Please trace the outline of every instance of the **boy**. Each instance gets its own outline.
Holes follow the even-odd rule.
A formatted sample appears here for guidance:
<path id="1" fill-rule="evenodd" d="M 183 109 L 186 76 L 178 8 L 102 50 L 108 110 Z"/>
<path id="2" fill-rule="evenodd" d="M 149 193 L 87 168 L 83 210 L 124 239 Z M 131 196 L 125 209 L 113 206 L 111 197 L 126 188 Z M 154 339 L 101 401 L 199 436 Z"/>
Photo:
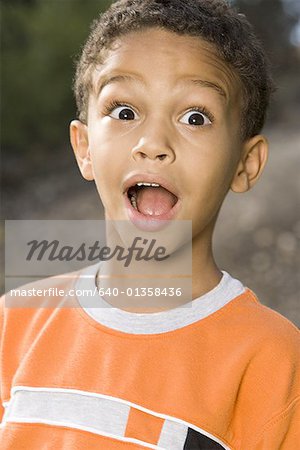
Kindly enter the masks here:
<path id="1" fill-rule="evenodd" d="M 264 54 L 245 17 L 238 14 L 222 0 L 120 0 L 95 22 L 77 67 L 75 86 L 79 117 L 70 127 L 71 141 L 82 175 L 95 182 L 104 206 L 106 220 L 127 221 L 137 226 L 155 227 L 164 221 L 192 220 L 192 301 L 189 308 L 158 308 L 150 314 L 134 308 L 118 309 L 116 298 L 109 298 L 110 310 L 105 299 L 98 297 L 100 308 L 91 308 L 78 298 L 81 308 L 31 309 L 3 308 L 1 395 L 5 410 L 1 431 L 1 449 L 171 449 L 295 450 L 299 447 L 300 399 L 299 332 L 289 321 L 259 303 L 252 291 L 217 267 L 212 250 L 212 236 L 219 210 L 228 191 L 245 192 L 257 182 L 266 164 L 268 147 L 265 137 L 260 134 L 272 86 Z M 78 287 L 106 283 L 97 264 L 77 274 L 74 283 Z M 38 287 L 72 288 L 70 281 L 49 279 L 38 283 Z"/>

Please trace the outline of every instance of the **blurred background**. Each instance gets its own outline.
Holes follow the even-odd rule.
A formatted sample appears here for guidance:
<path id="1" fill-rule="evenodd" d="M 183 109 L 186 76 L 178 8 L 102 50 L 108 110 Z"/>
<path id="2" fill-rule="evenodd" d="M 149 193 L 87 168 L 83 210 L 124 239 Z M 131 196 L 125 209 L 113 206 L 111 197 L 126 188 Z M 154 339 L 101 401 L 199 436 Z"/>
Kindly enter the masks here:
<path id="1" fill-rule="evenodd" d="M 74 70 L 74 60 L 88 34 L 90 21 L 109 5 L 111 1 L 88 0 L 2 0 L 1 83 L 2 211 L 2 219 L 103 219 L 103 210 L 94 185 L 81 179 L 68 139 L 68 124 L 77 115 L 71 89 Z M 300 207 L 300 81 L 300 0 L 238 0 L 232 2 L 248 17 L 264 44 L 272 64 L 274 76 L 278 89 L 273 101 L 264 133 L 268 136 L 271 146 L 269 161 L 262 180 L 247 194 L 229 194 L 222 208 L 215 236 L 216 259 L 221 269 L 226 270 L 256 292 L 262 303 L 278 311 L 299 326 L 300 322 Z M 3 224 L 2 220 L 1 237 L 3 243 Z"/>

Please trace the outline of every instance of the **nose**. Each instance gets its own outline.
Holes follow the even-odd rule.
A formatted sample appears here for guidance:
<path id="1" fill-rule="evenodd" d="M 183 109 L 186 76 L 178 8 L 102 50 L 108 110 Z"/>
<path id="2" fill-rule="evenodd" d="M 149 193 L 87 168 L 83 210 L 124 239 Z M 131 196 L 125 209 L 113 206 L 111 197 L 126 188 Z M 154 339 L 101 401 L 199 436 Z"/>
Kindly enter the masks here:
<path id="1" fill-rule="evenodd" d="M 154 161 L 159 161 L 165 164 L 171 164 L 175 159 L 175 153 L 170 144 L 165 132 L 157 128 L 159 127 L 151 127 L 150 131 L 144 133 L 140 138 L 136 146 L 132 150 L 132 156 L 135 161 L 138 161 L 142 159 L 148 159 Z"/>

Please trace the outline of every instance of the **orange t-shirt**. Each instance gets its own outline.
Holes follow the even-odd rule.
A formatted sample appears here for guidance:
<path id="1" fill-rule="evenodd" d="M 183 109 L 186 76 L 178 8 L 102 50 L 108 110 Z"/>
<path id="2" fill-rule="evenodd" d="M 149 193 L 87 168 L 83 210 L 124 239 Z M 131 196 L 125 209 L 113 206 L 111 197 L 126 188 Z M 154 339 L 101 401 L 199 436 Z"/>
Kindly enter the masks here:
<path id="1" fill-rule="evenodd" d="M 279 314 L 262 305 L 250 290 L 224 272 L 219 286 L 190 304 L 190 308 L 150 314 L 137 314 L 111 309 L 84 306 L 76 297 L 59 298 L 53 308 L 53 294 L 59 289 L 67 293 L 81 282 L 82 271 L 71 276 L 50 278 L 35 283 L 25 288 L 51 289 L 52 298 L 43 297 L 43 307 L 26 307 L 26 298 L 21 299 L 23 307 L 10 307 L 11 295 L 6 295 L 6 307 L 2 304 L 1 349 L 1 397 L 4 415 L 0 429 L 0 449 L 5 450 L 78 449 L 133 450 L 140 449 L 197 450 L 220 449 L 243 450 L 296 450 L 300 448 L 300 347 L 299 330 L 290 322 Z"/>

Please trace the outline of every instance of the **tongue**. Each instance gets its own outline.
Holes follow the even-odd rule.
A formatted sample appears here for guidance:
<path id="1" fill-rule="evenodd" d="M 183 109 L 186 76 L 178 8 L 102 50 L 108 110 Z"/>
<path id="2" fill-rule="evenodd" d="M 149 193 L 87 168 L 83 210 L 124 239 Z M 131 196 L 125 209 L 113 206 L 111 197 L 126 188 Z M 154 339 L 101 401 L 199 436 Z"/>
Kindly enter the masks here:
<path id="1" fill-rule="evenodd" d="M 158 216 L 168 213 L 173 207 L 177 203 L 177 198 L 171 193 L 167 190 L 161 187 L 146 187 L 138 190 L 137 195 L 137 207 L 140 213 L 145 215 Z"/>

